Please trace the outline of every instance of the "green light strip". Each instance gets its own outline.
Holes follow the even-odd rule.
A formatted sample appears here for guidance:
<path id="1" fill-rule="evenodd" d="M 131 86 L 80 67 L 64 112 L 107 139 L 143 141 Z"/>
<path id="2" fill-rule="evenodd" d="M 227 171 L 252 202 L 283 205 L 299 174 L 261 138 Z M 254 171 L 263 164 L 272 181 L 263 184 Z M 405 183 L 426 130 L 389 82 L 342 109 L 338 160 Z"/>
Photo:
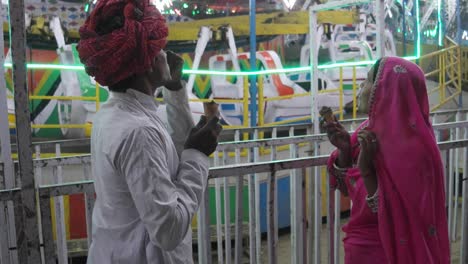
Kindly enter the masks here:
<path id="1" fill-rule="evenodd" d="M 224 71 L 202 70 L 198 70 L 184 69 L 182 74 L 189 75 L 187 74 L 206 75 L 213 75 L 236 76 L 265 75 L 275 74 L 294 73 L 308 72 L 311 70 L 310 66 L 304 66 L 302 67 L 298 67 L 283 69 L 268 70 L 250 71 Z M 81 65 L 73 65 L 51 64 L 29 63 L 31 64 L 27 64 L 27 69 L 48 70 L 66 70 L 83 71 L 85 66 Z M 322 70 L 328 69 L 332 69 L 342 67 L 359 67 L 371 65 L 375 63 L 375 60 L 366 60 L 368 61 L 350 62 L 336 63 L 332 64 L 320 65 L 317 67 Z M 416 60 L 420 56 L 410 56 L 408 57 L 403 57 L 407 60 Z M 12 63 L 5 63 L 4 66 L 6 68 L 12 68 Z"/>
<path id="2" fill-rule="evenodd" d="M 27 69 L 49 70 L 70 70 L 83 71 L 85 66 L 81 65 L 73 65 L 53 64 L 48 64 L 34 63 L 30 63 L 28 64 L 27 65 Z M 12 68 L 12 63 L 8 62 L 3 64 L 5 68 Z"/>

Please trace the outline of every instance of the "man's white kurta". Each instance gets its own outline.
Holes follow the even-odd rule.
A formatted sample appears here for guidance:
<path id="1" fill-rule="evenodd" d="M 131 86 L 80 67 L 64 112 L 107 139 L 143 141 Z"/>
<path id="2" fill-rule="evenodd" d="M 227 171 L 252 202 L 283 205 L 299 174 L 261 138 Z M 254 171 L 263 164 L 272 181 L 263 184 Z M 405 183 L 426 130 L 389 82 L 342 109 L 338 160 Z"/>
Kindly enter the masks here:
<path id="1" fill-rule="evenodd" d="M 124 93 L 112 93 L 108 102 L 104 104 L 94 119 L 91 145 L 93 172 L 97 197 L 93 213 L 92 237 L 93 241 L 89 252 L 88 264 L 126 264 L 193 263 L 192 250 L 191 220 L 198 208 L 202 194 L 206 187 L 209 164 L 207 156 L 195 149 L 183 150 L 183 145 L 193 124 L 185 90 L 174 92 L 164 90 L 164 96 L 167 104 L 168 126 L 163 123 L 157 114 L 157 105 L 152 97 L 131 89 Z"/>

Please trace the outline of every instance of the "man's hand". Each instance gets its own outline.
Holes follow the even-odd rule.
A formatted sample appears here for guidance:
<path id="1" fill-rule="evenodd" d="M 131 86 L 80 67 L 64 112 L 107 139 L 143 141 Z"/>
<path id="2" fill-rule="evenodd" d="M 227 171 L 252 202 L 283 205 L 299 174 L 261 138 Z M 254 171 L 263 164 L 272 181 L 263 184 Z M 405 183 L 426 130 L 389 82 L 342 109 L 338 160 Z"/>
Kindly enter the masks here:
<path id="1" fill-rule="evenodd" d="M 167 63 L 169 67 L 171 76 L 171 80 L 166 82 L 165 85 L 166 88 L 173 91 L 177 91 L 183 88 L 183 86 L 181 82 L 182 78 L 182 72 L 184 61 L 180 56 L 175 53 L 171 51 L 166 51 L 167 59 Z"/>
<path id="2" fill-rule="evenodd" d="M 219 117 L 213 117 L 209 120 L 204 116 L 202 116 L 199 122 L 191 131 L 186 141 L 185 145 L 185 149 L 195 149 L 203 153 L 208 156 L 212 154 L 215 151 L 218 144 L 218 139 L 219 135 L 222 130 L 222 127 L 219 123 Z"/>

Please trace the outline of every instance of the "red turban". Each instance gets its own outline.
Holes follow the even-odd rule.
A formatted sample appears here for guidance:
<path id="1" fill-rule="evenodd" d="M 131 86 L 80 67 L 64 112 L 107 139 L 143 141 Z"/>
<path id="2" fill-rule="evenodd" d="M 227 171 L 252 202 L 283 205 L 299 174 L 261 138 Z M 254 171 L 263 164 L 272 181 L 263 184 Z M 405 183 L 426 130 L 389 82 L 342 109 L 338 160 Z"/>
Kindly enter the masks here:
<path id="1" fill-rule="evenodd" d="M 109 86 L 134 75 L 146 72 L 152 65 L 154 59 L 165 45 L 168 32 L 164 17 L 160 13 L 148 0 L 99 0 L 97 5 L 80 29 L 80 41 L 77 48 L 81 62 L 85 65 L 86 72 L 90 75 L 95 77 L 96 81 L 102 85 Z"/>

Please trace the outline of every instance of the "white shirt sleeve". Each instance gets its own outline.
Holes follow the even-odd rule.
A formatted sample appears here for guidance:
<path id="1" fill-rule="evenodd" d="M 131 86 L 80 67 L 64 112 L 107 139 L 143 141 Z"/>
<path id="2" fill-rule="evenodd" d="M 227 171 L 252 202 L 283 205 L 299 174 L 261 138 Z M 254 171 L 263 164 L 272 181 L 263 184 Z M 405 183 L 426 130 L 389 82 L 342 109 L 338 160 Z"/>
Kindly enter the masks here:
<path id="1" fill-rule="evenodd" d="M 193 149 L 183 151 L 175 179 L 172 181 L 170 169 L 168 167 L 168 160 L 166 145 L 160 133 L 157 129 L 149 127 L 142 127 L 134 130 L 124 141 L 117 154 L 116 161 L 117 168 L 125 177 L 132 197 L 138 212 L 145 226 L 151 241 L 157 246 L 164 250 L 171 250 L 178 246 L 185 237 L 193 217 L 199 206 L 202 194 L 206 188 L 209 165 L 209 159 L 202 153 Z"/>
<path id="2" fill-rule="evenodd" d="M 178 91 L 171 91 L 163 87 L 163 96 L 166 104 L 166 108 L 168 125 L 168 131 L 172 138 L 179 156 L 179 158 L 184 148 L 184 144 L 191 130 L 194 126 L 194 121 L 192 117 L 191 111 L 188 100 L 187 92 L 185 87 L 185 83 L 183 83 L 183 88 Z"/>

